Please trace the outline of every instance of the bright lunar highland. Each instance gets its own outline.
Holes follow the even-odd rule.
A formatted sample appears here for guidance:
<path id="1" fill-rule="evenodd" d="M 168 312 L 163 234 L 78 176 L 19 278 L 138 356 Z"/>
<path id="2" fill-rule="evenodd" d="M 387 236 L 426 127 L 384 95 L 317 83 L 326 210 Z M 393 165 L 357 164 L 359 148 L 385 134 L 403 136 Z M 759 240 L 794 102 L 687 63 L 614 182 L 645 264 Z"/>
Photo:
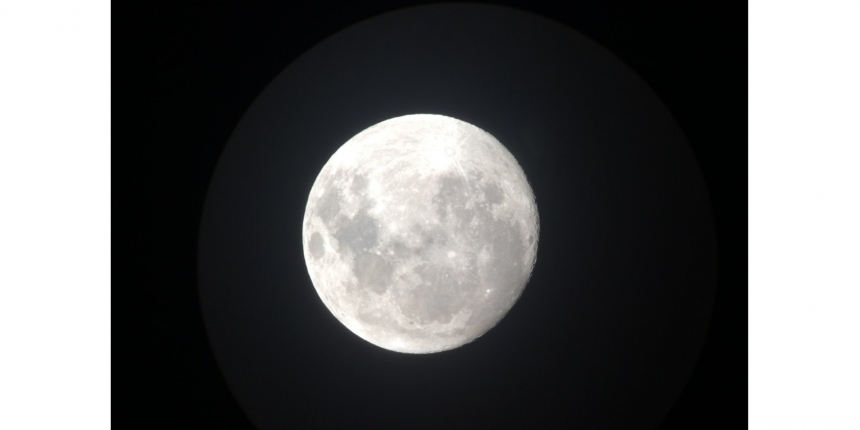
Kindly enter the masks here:
<path id="1" fill-rule="evenodd" d="M 312 282 L 325 305 L 340 322 L 360 337 L 380 347 L 404 353 L 430 353 L 452 349 L 473 341 L 497 324 L 518 300 L 530 276 L 536 260 L 539 226 L 536 201 L 524 173 L 512 154 L 490 134 L 468 123 L 443 115 L 406 115 L 384 121 L 359 133 L 339 148 L 319 173 L 310 193 L 303 222 L 304 255 Z"/>

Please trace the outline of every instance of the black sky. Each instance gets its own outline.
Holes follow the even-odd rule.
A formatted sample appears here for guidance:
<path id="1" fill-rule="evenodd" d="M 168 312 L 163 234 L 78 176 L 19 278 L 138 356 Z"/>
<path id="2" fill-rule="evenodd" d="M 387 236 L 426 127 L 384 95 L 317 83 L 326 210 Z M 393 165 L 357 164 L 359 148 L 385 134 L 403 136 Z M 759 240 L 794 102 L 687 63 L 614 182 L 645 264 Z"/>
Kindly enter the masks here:
<path id="1" fill-rule="evenodd" d="M 197 263 L 198 228 L 206 192 L 218 158 L 243 114 L 265 87 L 292 61 L 326 37 L 369 17 L 420 2 L 374 2 L 373 6 L 351 2 L 316 2 L 307 5 L 194 7 L 174 4 L 137 8 L 114 6 L 113 278 L 113 420 L 118 428 L 253 428 L 221 376 L 207 339 L 198 298 Z M 498 2 L 554 19 L 588 36 L 625 61 L 654 90 L 678 122 L 692 149 L 706 181 L 717 234 L 718 283 L 713 318 L 705 345 L 690 382 L 661 428 L 742 428 L 746 420 L 746 7 L 685 2 L 603 2 L 559 6 L 540 2 Z M 528 387 L 540 393 L 541 405 L 522 409 L 527 416 L 493 410 L 499 405 L 482 401 L 477 390 L 473 413 L 495 423 L 493 416 L 560 427 L 576 426 L 559 412 L 573 396 L 552 382 L 553 374 L 541 374 Z M 294 410 L 296 428 L 305 428 L 315 415 L 347 414 L 334 422 L 348 422 L 359 428 L 373 420 L 359 408 L 325 402 L 332 397 L 310 391 L 282 407 Z M 352 389 L 356 395 L 385 397 L 390 387 L 347 387 L 326 379 L 318 388 Z M 537 400 L 495 393 L 487 397 L 515 404 Z M 415 393 L 416 400 L 432 409 L 436 393 Z M 329 364 L 345 370 L 354 365 L 347 356 L 338 356 Z M 380 366 L 398 366 L 388 355 L 378 355 Z M 308 164 L 318 163 L 320 155 L 308 153 Z M 297 381 L 304 381 L 303 370 L 292 368 Z M 420 372 L 402 376 L 422 383 Z M 439 412 L 438 417 L 456 417 L 455 413 Z M 452 383 L 447 390 L 466 389 Z M 534 313 L 551 310 L 533 307 Z M 435 365 L 425 359 L 420 366 Z M 312 379 L 298 384 L 315 385 Z"/>

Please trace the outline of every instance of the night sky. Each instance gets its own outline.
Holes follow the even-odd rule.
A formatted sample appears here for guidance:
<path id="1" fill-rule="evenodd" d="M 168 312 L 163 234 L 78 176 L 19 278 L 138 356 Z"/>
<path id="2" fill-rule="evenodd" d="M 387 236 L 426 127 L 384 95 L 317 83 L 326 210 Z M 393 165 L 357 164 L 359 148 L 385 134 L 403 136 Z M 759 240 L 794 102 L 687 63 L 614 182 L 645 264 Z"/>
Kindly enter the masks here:
<path id="1" fill-rule="evenodd" d="M 586 43 L 534 47 L 527 42 L 557 37 L 556 25 L 520 24 L 508 10 L 481 21 L 476 7 L 391 19 L 304 61 L 305 66 L 259 95 L 288 65 L 324 39 L 362 20 L 420 2 L 331 3 L 304 5 L 115 8 L 113 54 L 113 420 L 118 428 L 264 428 L 605 428 L 743 428 L 746 424 L 747 71 L 746 7 L 683 2 L 608 2 L 559 6 L 537 2 L 499 2 L 564 24 L 607 49 L 633 69 L 604 66 L 618 61 Z M 301 216 L 314 177 L 333 151 L 355 133 L 386 118 L 411 113 L 437 113 L 456 117 L 489 131 L 514 154 L 534 187 L 542 226 L 536 271 L 522 298 L 500 324 L 474 343 L 440 354 L 414 356 L 385 351 L 356 337 L 332 317 L 315 294 L 301 255 Z M 210 343 L 200 298 L 206 303 Z M 231 135 L 237 150 L 224 152 Z"/>

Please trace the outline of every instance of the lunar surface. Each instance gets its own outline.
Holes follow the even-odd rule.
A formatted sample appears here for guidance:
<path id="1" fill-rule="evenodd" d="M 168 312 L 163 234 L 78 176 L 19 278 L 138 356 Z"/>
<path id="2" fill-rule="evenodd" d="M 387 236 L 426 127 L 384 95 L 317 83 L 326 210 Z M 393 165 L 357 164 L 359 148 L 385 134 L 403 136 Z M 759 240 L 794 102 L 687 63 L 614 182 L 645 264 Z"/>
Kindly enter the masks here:
<path id="1" fill-rule="evenodd" d="M 490 134 L 466 122 L 439 115 L 410 115 L 382 121 L 353 137 L 336 152 L 319 173 L 309 196 L 303 223 L 304 254 L 310 276 L 322 301 L 337 319 L 358 336 L 382 348 L 405 353 L 430 353 L 452 349 L 473 341 L 496 325 L 517 301 L 529 279 L 536 260 L 539 226 L 534 195 L 521 168 L 509 151 Z"/>

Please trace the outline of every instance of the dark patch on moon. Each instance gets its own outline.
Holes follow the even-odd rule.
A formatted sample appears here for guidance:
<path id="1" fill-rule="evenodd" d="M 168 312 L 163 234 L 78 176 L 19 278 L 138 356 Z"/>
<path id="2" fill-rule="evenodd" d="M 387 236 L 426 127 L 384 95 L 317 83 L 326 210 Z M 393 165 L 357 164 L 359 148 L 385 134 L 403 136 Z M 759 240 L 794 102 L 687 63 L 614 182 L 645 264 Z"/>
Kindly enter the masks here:
<path id="1" fill-rule="evenodd" d="M 327 186 L 323 194 L 317 202 L 315 209 L 316 212 L 327 226 L 331 227 L 331 221 L 339 214 L 341 207 L 341 197 L 339 191 L 335 188 L 331 186 Z"/>
<path id="2" fill-rule="evenodd" d="M 429 252 L 433 249 L 447 246 L 449 243 L 448 233 L 440 226 L 433 228 L 427 228 L 419 224 L 414 224 L 410 229 L 411 233 L 419 238 L 417 245 L 410 245 L 401 240 L 393 239 L 388 246 L 399 258 L 406 258 L 414 256 L 425 259 L 428 258 Z"/>
<path id="3" fill-rule="evenodd" d="M 403 242 L 399 240 L 392 240 L 389 245 L 389 248 L 398 259 L 404 259 L 410 256 L 414 253 L 414 250 L 409 247 Z"/>
<path id="4" fill-rule="evenodd" d="M 311 236 L 308 246 L 311 255 L 314 259 L 318 259 L 324 256 L 325 252 L 324 242 L 319 232 L 314 232 Z"/>
<path id="5" fill-rule="evenodd" d="M 498 289 L 502 291 L 513 291 L 524 282 L 524 271 L 523 264 L 526 248 L 522 240 L 520 227 L 518 223 L 495 220 L 486 228 L 481 231 L 482 238 L 480 243 L 490 243 L 491 264 L 485 275 L 485 279 L 488 287 Z"/>
<path id="6" fill-rule="evenodd" d="M 487 182 L 482 188 L 484 192 L 484 196 L 487 203 L 491 204 L 499 204 L 503 202 L 505 197 L 504 192 L 499 185 L 495 182 Z"/>
<path id="7" fill-rule="evenodd" d="M 340 225 L 335 232 L 334 235 L 341 245 L 345 246 L 355 252 L 366 251 L 372 248 L 378 243 L 379 235 L 379 228 L 378 221 L 369 215 L 366 210 L 362 209 L 352 218 L 341 218 Z"/>
<path id="8" fill-rule="evenodd" d="M 525 281 L 529 274 L 525 272 L 524 263 L 527 248 L 523 242 L 521 227 L 517 222 L 493 219 L 492 215 L 483 208 L 479 208 L 477 215 L 479 221 L 477 229 L 469 231 L 470 240 L 477 244 L 486 244 L 481 248 L 489 254 L 488 261 L 478 268 L 478 263 L 474 260 L 469 264 L 475 268 L 476 278 L 481 280 L 480 287 L 475 289 L 476 294 L 481 294 L 483 289 L 491 290 L 483 304 L 474 308 L 466 324 L 474 333 L 483 333 L 497 323 L 513 304 L 516 297 L 521 291 L 520 287 Z"/>
<path id="9" fill-rule="evenodd" d="M 469 208 L 471 202 L 469 186 L 467 182 L 463 177 L 451 175 L 452 176 L 443 176 L 438 179 L 439 185 L 439 191 L 432 199 L 440 219 L 445 220 L 449 214 L 455 216 L 459 222 L 468 223 L 474 216 L 474 210 Z"/>
<path id="10" fill-rule="evenodd" d="M 457 270 L 449 266 L 432 263 L 424 263 L 415 268 L 414 272 L 422 278 L 424 282 L 406 291 L 402 291 L 394 298 L 404 316 L 411 320 L 416 320 L 423 324 L 434 322 L 445 324 L 450 323 L 456 313 L 460 312 L 467 304 L 474 302 L 471 298 L 480 290 L 480 286 L 476 283 L 473 276 L 465 276 Z"/>
<path id="11" fill-rule="evenodd" d="M 384 258 L 373 253 L 364 252 L 360 252 L 356 254 L 353 266 L 353 270 L 358 280 L 359 286 L 370 290 L 378 294 L 383 294 L 387 289 L 391 282 L 391 277 L 393 272 L 393 268 L 389 262 Z"/>
<path id="12" fill-rule="evenodd" d="M 352 182 L 350 186 L 350 191 L 354 194 L 360 194 L 367 189 L 368 181 L 366 177 L 361 175 L 357 175 L 353 177 Z"/>

